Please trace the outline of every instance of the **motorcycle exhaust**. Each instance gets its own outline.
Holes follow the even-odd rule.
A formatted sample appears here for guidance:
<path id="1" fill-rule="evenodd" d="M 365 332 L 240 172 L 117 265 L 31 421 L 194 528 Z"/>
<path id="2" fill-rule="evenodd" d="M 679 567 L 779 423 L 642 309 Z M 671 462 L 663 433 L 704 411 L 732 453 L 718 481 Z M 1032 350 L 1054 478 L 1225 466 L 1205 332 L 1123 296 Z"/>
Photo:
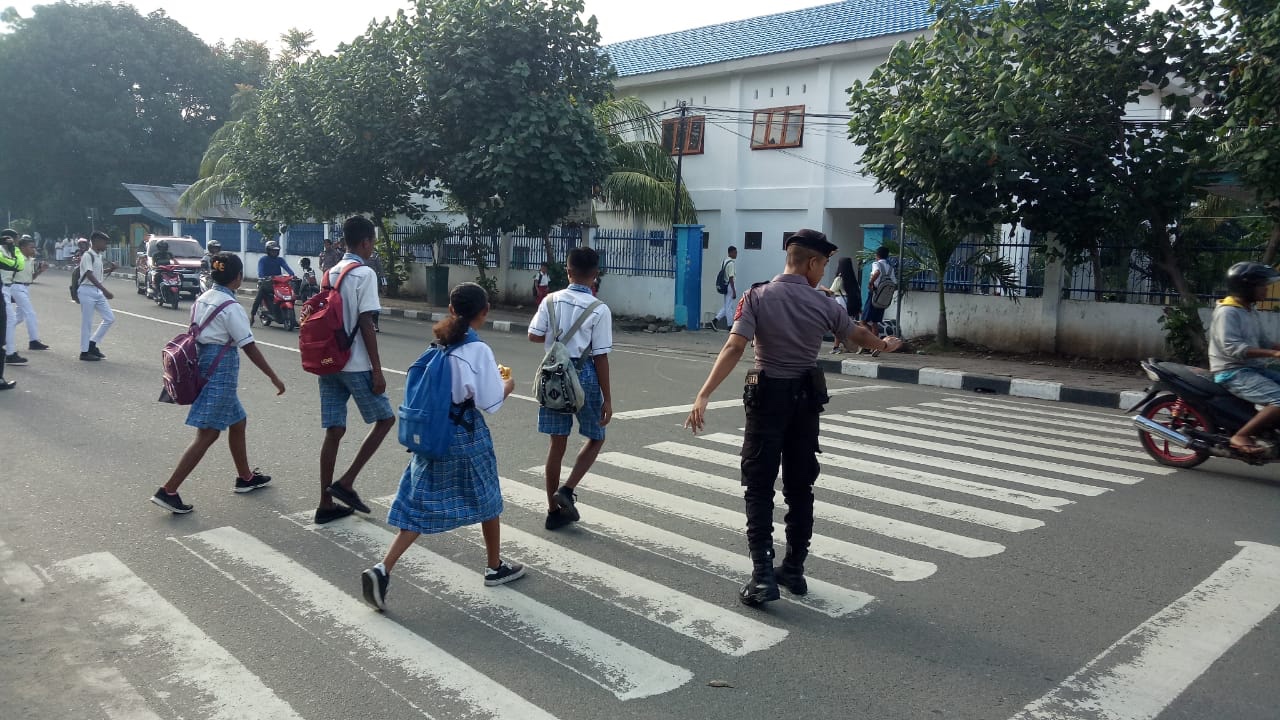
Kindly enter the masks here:
<path id="1" fill-rule="evenodd" d="M 1185 449 L 1191 449 L 1193 440 L 1185 435 L 1140 415 L 1133 417 L 1133 425 L 1138 429 L 1149 433 Z"/>

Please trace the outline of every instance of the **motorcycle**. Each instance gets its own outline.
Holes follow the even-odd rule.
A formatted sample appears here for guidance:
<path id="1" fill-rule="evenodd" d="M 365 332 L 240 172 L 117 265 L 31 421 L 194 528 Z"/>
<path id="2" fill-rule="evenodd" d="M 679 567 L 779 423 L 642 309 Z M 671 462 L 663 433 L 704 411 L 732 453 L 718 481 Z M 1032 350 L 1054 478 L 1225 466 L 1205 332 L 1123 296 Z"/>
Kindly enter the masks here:
<path id="1" fill-rule="evenodd" d="M 173 309 L 177 309 L 181 293 L 182 277 L 177 266 L 166 266 L 156 267 L 156 286 L 152 293 L 153 298 L 159 307 L 169 303 Z"/>
<path id="2" fill-rule="evenodd" d="M 287 275 L 281 275 L 270 278 L 271 292 L 266 295 L 259 311 L 259 318 L 265 327 L 274 322 L 291 331 L 298 326 L 294 305 L 294 291 L 291 277 Z"/>
<path id="3" fill-rule="evenodd" d="M 319 293 L 320 289 L 316 279 L 315 271 L 306 268 L 303 272 L 302 277 L 295 279 L 295 286 L 296 304 L 304 303 L 309 299 Z"/>
<path id="4" fill-rule="evenodd" d="M 1243 453 L 1231 447 L 1230 438 L 1256 414 L 1256 407 L 1235 396 L 1197 369 L 1179 364 L 1149 360 L 1140 364 L 1152 383 L 1146 396 L 1129 411 L 1139 411 L 1133 419 L 1143 449 L 1158 463 L 1179 468 L 1194 468 L 1213 456 L 1232 459 L 1256 465 L 1280 460 L 1280 433 L 1273 431 L 1253 440 L 1263 451 L 1258 454 Z"/>
<path id="5" fill-rule="evenodd" d="M 212 280 L 210 270 L 201 270 L 199 277 L 199 283 L 200 293 L 204 293 L 213 288 L 215 283 Z"/>

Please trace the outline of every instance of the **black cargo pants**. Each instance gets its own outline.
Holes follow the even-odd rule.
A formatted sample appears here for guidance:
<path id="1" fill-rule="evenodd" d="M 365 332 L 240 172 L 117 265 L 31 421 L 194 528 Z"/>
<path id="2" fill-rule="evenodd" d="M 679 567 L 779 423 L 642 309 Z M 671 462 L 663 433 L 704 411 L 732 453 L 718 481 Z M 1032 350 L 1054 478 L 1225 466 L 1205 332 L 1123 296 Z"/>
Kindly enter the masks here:
<path id="1" fill-rule="evenodd" d="M 808 550 L 813 528 L 813 486 L 820 471 L 817 459 L 820 403 L 809 377 L 781 380 L 761 376 L 754 394 L 749 387 L 743 396 L 746 409 L 746 428 L 741 457 L 741 481 L 745 490 L 748 547 L 753 554 L 772 548 L 774 485 L 781 465 L 783 494 L 788 510 L 785 519 L 787 544 L 796 550 Z"/>

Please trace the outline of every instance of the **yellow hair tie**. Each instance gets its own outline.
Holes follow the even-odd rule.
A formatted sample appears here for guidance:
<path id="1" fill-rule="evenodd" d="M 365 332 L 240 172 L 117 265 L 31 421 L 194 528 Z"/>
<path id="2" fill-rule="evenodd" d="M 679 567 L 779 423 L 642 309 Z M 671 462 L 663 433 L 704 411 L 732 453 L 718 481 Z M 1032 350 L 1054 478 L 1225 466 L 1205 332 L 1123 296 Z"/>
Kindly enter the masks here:
<path id="1" fill-rule="evenodd" d="M 225 271 L 225 261 L 214 261 L 211 265 L 215 271 L 221 272 Z"/>

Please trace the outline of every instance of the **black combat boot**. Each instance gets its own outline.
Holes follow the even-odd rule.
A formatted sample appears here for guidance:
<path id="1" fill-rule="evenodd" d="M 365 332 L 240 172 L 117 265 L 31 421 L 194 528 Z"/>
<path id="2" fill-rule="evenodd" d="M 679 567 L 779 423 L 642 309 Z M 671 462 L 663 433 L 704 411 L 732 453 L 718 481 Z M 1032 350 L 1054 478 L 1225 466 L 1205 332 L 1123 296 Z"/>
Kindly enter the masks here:
<path id="1" fill-rule="evenodd" d="M 752 552 L 752 559 L 754 568 L 751 579 L 743 586 L 740 592 L 740 600 L 744 605 L 755 606 L 766 602 L 778 600 L 780 595 L 774 575 L 773 560 L 775 555 L 773 548 L 762 551 Z"/>
<path id="2" fill-rule="evenodd" d="M 803 563 L 808 551 L 798 550 L 789 545 L 783 563 L 776 569 L 775 574 L 777 584 L 788 589 L 793 595 L 806 595 L 808 589 L 806 580 L 803 575 L 804 571 Z"/>

